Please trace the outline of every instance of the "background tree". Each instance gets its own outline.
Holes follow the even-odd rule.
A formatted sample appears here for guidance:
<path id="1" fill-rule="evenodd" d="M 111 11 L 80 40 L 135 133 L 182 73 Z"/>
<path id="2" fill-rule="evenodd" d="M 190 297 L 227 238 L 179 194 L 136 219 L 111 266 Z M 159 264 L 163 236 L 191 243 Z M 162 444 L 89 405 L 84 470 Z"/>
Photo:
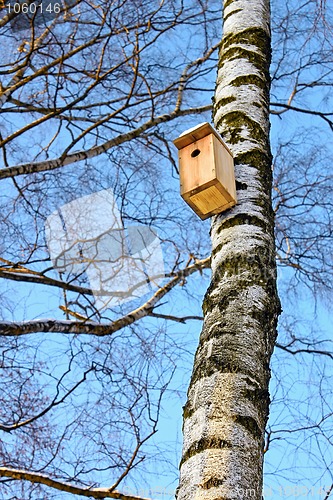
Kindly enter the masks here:
<path id="1" fill-rule="evenodd" d="M 171 140 L 185 129 L 199 121 L 210 120 L 221 26 L 221 2 L 140 1 L 80 2 L 48 20 L 47 27 L 36 17 L 31 27 L 22 24 L 22 15 L 3 9 L 0 23 L 3 53 L 0 70 L 2 115 L 1 136 L 1 279 L 2 389 L 1 396 L 1 498 L 71 498 L 77 494 L 98 498 L 154 497 L 152 484 L 161 484 L 165 470 L 171 471 L 168 482 L 177 477 L 178 449 L 160 441 L 157 431 L 171 412 L 176 395 L 184 401 L 181 365 L 188 374 L 201 315 L 199 306 L 208 276 L 210 245 L 208 239 L 209 223 L 199 221 L 178 198 L 178 175 Z M 268 485 L 276 488 L 291 484 L 329 487 L 331 463 L 331 341 L 304 308 L 306 290 L 329 301 L 332 285 L 332 189 L 330 136 L 332 125 L 331 7 L 324 2 L 296 1 L 272 4 L 273 49 L 271 105 L 274 166 L 273 202 L 276 215 L 276 242 L 283 310 L 275 360 L 274 355 L 271 416 L 266 435 Z M 69 203 L 107 188 L 112 190 L 126 231 L 134 224 L 154 228 L 162 242 L 166 277 L 143 296 L 130 302 L 98 308 L 85 273 L 61 273 L 54 270 L 46 243 L 45 224 L 50 214 Z M 240 200 L 245 199 L 244 178 L 237 177 Z M 279 464 L 280 450 L 289 457 Z"/>

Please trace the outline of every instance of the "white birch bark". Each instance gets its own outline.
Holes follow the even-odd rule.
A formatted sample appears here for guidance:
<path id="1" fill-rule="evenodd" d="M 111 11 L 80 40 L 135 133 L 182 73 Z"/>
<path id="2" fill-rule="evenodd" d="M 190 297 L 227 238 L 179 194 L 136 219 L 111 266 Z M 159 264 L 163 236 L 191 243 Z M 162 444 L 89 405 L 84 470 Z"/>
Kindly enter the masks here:
<path id="1" fill-rule="evenodd" d="M 212 280 L 203 304 L 205 318 L 184 411 L 184 439 L 178 500 L 221 500 L 250 498 L 257 500 L 262 499 L 262 472 L 264 433 L 269 405 L 268 385 L 270 376 L 269 363 L 276 335 L 276 325 L 280 307 L 276 289 L 275 249 L 274 244 L 274 218 L 271 206 L 271 157 L 269 145 L 269 120 L 268 116 L 269 96 L 270 32 L 269 0 L 224 0 L 224 27 L 220 53 L 215 103 L 215 125 L 234 154 L 238 203 L 236 207 L 213 218 L 211 231 L 212 245 Z"/>

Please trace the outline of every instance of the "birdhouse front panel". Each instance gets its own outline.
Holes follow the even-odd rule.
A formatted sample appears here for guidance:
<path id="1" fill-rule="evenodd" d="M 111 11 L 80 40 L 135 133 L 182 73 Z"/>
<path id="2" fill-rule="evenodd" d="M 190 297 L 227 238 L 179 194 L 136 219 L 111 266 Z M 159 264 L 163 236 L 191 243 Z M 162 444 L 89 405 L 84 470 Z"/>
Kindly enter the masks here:
<path id="1" fill-rule="evenodd" d="M 186 132 L 179 137 L 174 142 L 179 151 L 180 183 L 181 196 L 202 219 L 221 212 L 235 205 L 236 203 L 236 194 L 233 158 L 231 153 L 221 138 L 213 128 L 208 123 L 204 123 Z"/>
<path id="2" fill-rule="evenodd" d="M 180 178 L 181 194 L 189 192 L 213 180 L 215 176 L 215 170 L 210 160 L 214 154 L 212 141 L 210 136 L 202 138 L 179 150 Z"/>

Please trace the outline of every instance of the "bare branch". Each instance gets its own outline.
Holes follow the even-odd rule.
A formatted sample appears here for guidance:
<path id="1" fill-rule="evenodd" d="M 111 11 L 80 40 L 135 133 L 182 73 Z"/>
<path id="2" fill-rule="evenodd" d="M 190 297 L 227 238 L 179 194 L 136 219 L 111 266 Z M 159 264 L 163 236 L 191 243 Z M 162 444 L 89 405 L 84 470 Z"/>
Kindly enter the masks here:
<path id="1" fill-rule="evenodd" d="M 270 112 L 272 114 L 279 115 L 285 112 L 286 111 L 290 110 L 305 114 L 313 115 L 314 116 L 318 116 L 324 120 L 329 126 L 332 131 L 333 131 L 333 112 L 331 112 L 327 113 L 315 110 L 310 110 L 305 108 L 301 108 L 282 103 L 272 102 L 271 105 L 272 106 L 283 108 L 283 110 L 281 111 L 276 111 L 271 109 Z"/>
<path id="2" fill-rule="evenodd" d="M 0 322 L 0 334 L 6 336 L 19 336 L 39 332 L 74 334 L 86 334 L 100 336 L 107 336 L 112 334 L 148 315 L 152 312 L 157 303 L 171 290 L 179 283 L 192 274 L 197 271 L 201 271 L 206 268 L 210 268 L 210 257 L 202 260 L 198 260 L 193 264 L 177 272 L 173 278 L 165 285 L 157 290 L 151 298 L 146 303 L 119 319 L 110 324 L 104 324 L 88 321 L 79 322 L 71 321 L 60 321 L 53 319 L 38 319 L 33 321 L 19 322 Z"/>
<path id="3" fill-rule="evenodd" d="M 50 404 L 39 413 L 33 417 L 23 421 L 16 423 L 12 425 L 8 425 L 0 424 L 0 430 L 6 432 L 10 432 L 12 431 L 28 425 L 32 423 L 45 415 L 53 408 L 61 404 L 86 380 L 88 374 L 96 368 L 93 366 L 84 373 L 82 378 L 70 389 L 66 393 L 61 399 L 57 400 L 59 393 L 59 388 L 60 382 L 58 383 L 56 396 L 53 399 Z"/>
<path id="4" fill-rule="evenodd" d="M 95 157 L 114 147 L 139 137 L 141 133 L 159 124 L 171 121 L 178 117 L 193 114 L 199 114 L 212 109 L 212 105 L 209 105 L 174 111 L 168 114 L 161 115 L 153 119 L 148 121 L 139 127 L 127 133 L 118 136 L 86 151 L 82 150 L 75 153 L 69 154 L 64 158 L 60 157 L 56 159 L 23 164 L 4 169 L 0 169 L 0 179 L 15 177 L 15 176 L 53 170 L 66 165 Z"/>
<path id="5" fill-rule="evenodd" d="M 276 347 L 285 351 L 293 355 L 301 354 L 302 353 L 311 354 L 311 355 L 315 354 L 330 357 L 333 361 L 333 353 L 332 353 L 328 351 L 316 349 L 301 349 L 299 348 L 291 349 L 287 346 L 285 346 L 279 343 L 274 344 Z"/>
<path id="6" fill-rule="evenodd" d="M 0 467 L 0 476 L 15 479 L 30 481 L 31 483 L 40 484 L 65 492 L 90 498 L 101 499 L 110 498 L 120 500 L 150 500 L 146 498 L 124 494 L 118 491 L 113 491 L 109 488 L 85 488 L 76 486 L 69 483 L 53 479 L 44 474 L 37 473 L 23 470 L 6 468 L 7 467 Z"/>
<path id="7" fill-rule="evenodd" d="M 36 274 L 32 274 L 20 273 L 16 270 L 0 270 L 0 278 L 9 279 L 9 280 L 25 282 L 51 286 L 60 288 L 64 290 L 71 291 L 79 293 L 86 295 L 93 295 L 93 291 L 91 289 L 75 285 L 59 280 L 45 276 Z"/>
<path id="8" fill-rule="evenodd" d="M 325 497 L 324 500 L 328 500 L 329 496 L 330 498 L 331 493 L 333 490 L 333 482 L 332 484 L 329 489 L 328 489 Z"/>
<path id="9" fill-rule="evenodd" d="M 177 317 L 170 315 L 161 314 L 153 312 L 151 312 L 149 316 L 154 317 L 169 320 L 180 323 L 185 324 L 187 321 L 192 320 L 197 320 L 202 321 L 204 317 L 200 316 L 191 316 Z"/>

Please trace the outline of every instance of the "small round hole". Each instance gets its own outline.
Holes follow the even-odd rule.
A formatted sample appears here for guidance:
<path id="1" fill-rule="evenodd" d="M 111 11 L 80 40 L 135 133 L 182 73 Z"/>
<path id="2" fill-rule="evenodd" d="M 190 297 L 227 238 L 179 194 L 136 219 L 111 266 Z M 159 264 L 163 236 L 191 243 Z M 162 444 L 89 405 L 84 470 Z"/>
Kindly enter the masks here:
<path id="1" fill-rule="evenodd" d="M 195 149 L 191 154 L 192 159 L 193 158 L 198 156 L 201 152 L 199 149 Z"/>

